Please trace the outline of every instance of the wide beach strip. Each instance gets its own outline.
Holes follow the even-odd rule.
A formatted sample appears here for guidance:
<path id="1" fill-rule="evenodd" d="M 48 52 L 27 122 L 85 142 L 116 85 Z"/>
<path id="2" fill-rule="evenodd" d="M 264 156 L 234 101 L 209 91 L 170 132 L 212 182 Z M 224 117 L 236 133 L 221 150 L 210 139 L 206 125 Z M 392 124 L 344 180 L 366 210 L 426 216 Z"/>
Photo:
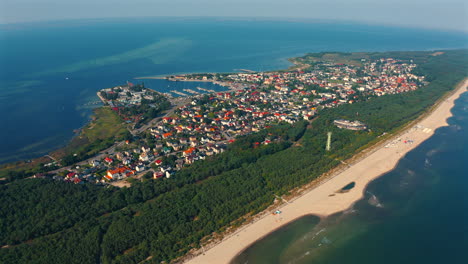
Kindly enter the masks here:
<path id="1" fill-rule="evenodd" d="M 442 101 L 431 113 L 416 124 L 388 140 L 389 143 L 399 138 L 408 138 L 414 141 L 413 145 L 400 141 L 391 148 L 382 147 L 340 173 L 331 177 L 321 185 L 310 190 L 298 198 L 281 207 L 282 214 L 278 215 L 267 214 L 259 220 L 242 228 L 203 253 L 187 261 L 186 263 L 193 264 L 228 263 L 243 250 L 255 242 L 282 226 L 293 221 L 302 216 L 312 214 L 325 217 L 334 213 L 345 210 L 362 197 L 365 187 L 373 180 L 394 168 L 402 156 L 416 147 L 434 134 L 435 129 L 447 125 L 447 118 L 452 117 L 451 110 L 455 100 L 467 90 L 468 80 L 465 80 L 449 97 Z M 351 182 L 355 182 L 355 187 L 347 192 L 337 194 L 336 192 Z"/>

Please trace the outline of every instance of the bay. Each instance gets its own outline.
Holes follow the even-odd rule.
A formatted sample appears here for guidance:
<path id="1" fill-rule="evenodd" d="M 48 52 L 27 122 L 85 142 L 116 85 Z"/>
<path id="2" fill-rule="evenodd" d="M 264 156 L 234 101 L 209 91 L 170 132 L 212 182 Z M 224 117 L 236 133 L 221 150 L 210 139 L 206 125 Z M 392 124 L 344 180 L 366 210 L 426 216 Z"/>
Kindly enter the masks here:
<path id="1" fill-rule="evenodd" d="M 101 89 L 123 84 L 127 81 L 138 82 L 134 77 L 193 72 L 231 72 L 240 69 L 263 71 L 286 68 L 291 65 L 286 59 L 309 52 L 332 51 L 373 51 L 450 49 L 467 47 L 468 36 L 464 33 L 335 22 L 301 22 L 245 19 L 240 20 L 217 18 L 204 19 L 190 18 L 136 18 L 132 19 L 114 19 L 48 22 L 4 25 L 0 25 L 0 122 L 3 126 L 0 130 L 0 163 L 37 157 L 66 144 L 74 135 L 73 131 L 88 123 L 93 108 L 98 107 L 96 93 Z M 201 86 L 205 88 L 219 90 L 224 88 L 201 83 L 169 83 L 163 80 L 143 80 L 148 87 L 160 91 L 191 89 Z"/>

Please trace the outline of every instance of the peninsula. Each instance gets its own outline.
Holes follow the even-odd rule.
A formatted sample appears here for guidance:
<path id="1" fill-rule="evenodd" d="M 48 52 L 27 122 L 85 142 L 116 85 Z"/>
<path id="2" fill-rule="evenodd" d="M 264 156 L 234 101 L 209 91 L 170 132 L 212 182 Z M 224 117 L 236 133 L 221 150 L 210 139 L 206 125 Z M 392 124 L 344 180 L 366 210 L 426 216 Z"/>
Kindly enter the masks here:
<path id="1" fill-rule="evenodd" d="M 30 170 L 20 175 L 6 172 L 8 184 L 0 185 L 0 206 L 7 211 L 2 219 L 6 230 L 0 234 L 0 261 L 7 263 L 26 262 L 33 256 L 49 263 L 56 259 L 79 259 L 81 263 L 153 263 L 190 260 L 194 263 L 226 263 L 248 245 L 282 225 L 306 214 L 327 215 L 347 208 L 362 195 L 362 191 L 367 183 L 393 167 L 401 156 L 430 136 L 436 128 L 444 124 L 454 99 L 466 89 L 466 82 L 449 97 L 440 100 L 466 77 L 467 50 L 436 52 L 330 53 L 309 54 L 292 60 L 300 67 L 283 71 L 183 75 L 177 79 L 221 82 L 233 87 L 230 91 L 213 93 L 202 89 L 183 98 L 168 98 L 141 85 L 125 85 L 99 91 L 108 115 L 114 116 L 120 136 L 118 140 L 96 138 L 78 153 L 56 161 L 50 170 L 42 163 L 41 172 Z M 439 99 L 439 108 L 419 121 L 420 116 L 429 112 Z M 89 137 L 95 127 L 102 127 L 97 119 L 95 124 L 85 129 Z M 51 202 L 37 204 L 37 197 Z M 354 182 L 351 189 L 340 191 Z"/>

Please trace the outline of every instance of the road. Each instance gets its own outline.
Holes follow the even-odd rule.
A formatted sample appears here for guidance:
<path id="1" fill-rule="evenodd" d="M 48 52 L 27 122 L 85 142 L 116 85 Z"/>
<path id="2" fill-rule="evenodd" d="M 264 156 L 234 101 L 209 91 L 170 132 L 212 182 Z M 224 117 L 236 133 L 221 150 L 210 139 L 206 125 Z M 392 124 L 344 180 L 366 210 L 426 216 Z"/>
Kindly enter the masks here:
<path id="1" fill-rule="evenodd" d="M 150 121 L 145 125 L 137 129 L 130 130 L 130 131 L 134 136 L 148 129 L 153 126 L 158 122 L 164 117 L 173 115 L 174 111 L 180 107 L 189 103 L 192 99 L 188 97 L 177 97 L 179 98 L 174 98 L 170 100 L 172 105 L 171 109 L 167 110 L 163 115 L 155 118 Z"/>
<path id="2" fill-rule="evenodd" d="M 130 129 L 129 130 L 134 136 L 148 129 L 153 126 L 164 117 L 173 115 L 174 111 L 180 107 L 188 103 L 193 99 L 189 98 L 184 98 L 180 97 L 178 98 L 171 99 L 171 103 L 173 106 L 161 116 L 157 117 L 150 121 L 145 125 L 140 128 L 134 130 Z M 99 152 L 99 154 L 85 160 L 79 162 L 73 165 L 74 166 L 81 165 L 89 164 L 90 161 L 98 159 L 98 160 L 103 159 L 108 156 L 115 154 L 115 149 L 120 146 L 126 143 L 122 141 L 116 143 L 110 147 Z M 48 172 L 51 173 L 56 174 L 62 171 L 67 170 L 71 170 L 72 166 L 66 166 L 68 167 L 62 167 L 58 169 Z"/>
<path id="3" fill-rule="evenodd" d="M 103 159 L 108 156 L 116 153 L 115 152 L 116 147 L 122 146 L 126 142 L 122 141 L 121 142 L 117 142 L 112 146 L 99 152 L 99 154 L 97 155 L 82 161 L 75 163 L 73 166 L 89 164 L 90 161 L 98 159 Z M 67 166 L 65 167 L 61 167 L 61 168 L 48 172 L 51 173 L 56 174 L 62 171 L 67 170 L 71 170 L 72 168 L 72 166 Z"/>

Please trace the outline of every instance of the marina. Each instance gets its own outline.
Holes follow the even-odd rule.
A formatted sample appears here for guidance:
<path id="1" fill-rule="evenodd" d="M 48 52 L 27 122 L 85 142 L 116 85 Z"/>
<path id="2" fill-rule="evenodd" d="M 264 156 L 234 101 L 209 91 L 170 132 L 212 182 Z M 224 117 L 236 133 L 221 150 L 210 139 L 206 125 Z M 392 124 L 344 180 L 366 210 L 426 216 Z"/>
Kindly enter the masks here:
<path id="1" fill-rule="evenodd" d="M 170 91 L 170 92 L 177 95 L 182 96 L 188 96 L 188 95 L 179 91 L 173 90 Z"/>
<path id="2" fill-rule="evenodd" d="M 196 87 L 198 90 L 210 93 L 215 93 L 216 91 L 211 89 L 207 89 L 200 87 Z"/>
<path id="3" fill-rule="evenodd" d="M 190 89 L 184 89 L 182 90 L 188 93 L 190 93 L 196 95 L 200 94 L 200 93 Z"/>

